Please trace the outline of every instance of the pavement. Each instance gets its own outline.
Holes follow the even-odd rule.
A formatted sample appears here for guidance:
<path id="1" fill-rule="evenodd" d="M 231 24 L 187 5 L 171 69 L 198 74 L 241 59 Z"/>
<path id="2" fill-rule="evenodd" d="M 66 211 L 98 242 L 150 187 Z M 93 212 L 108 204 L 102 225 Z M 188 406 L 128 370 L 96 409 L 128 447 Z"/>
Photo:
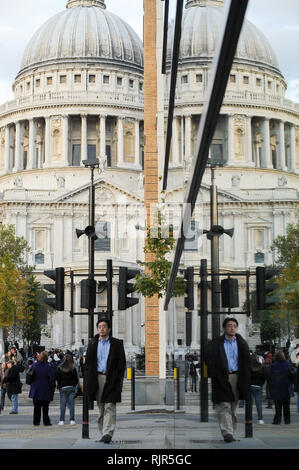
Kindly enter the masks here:
<path id="1" fill-rule="evenodd" d="M 267 409 L 264 403 L 264 424 L 258 424 L 255 407 L 253 409 L 253 416 L 252 437 L 245 437 L 245 408 L 238 408 L 237 412 L 238 424 L 234 442 L 227 444 L 222 440 L 213 406 L 209 404 L 208 421 L 201 421 L 199 394 L 188 392 L 186 396 L 186 404 L 180 406 L 180 410 L 176 410 L 174 406 L 160 406 L 154 405 L 136 406 L 135 411 L 131 409 L 129 389 L 127 385 L 123 403 L 117 405 L 117 426 L 112 442 L 108 444 L 98 442 L 100 436 L 97 427 L 97 419 L 98 415 L 96 403 L 93 410 L 89 410 L 88 438 L 82 438 L 82 398 L 76 399 L 76 425 L 71 426 L 68 421 L 69 415 L 67 409 L 65 426 L 58 426 L 59 416 L 59 394 L 55 391 L 55 399 L 51 405 L 49 414 L 53 425 L 49 427 L 41 425 L 37 427 L 32 426 L 33 406 L 25 386 L 19 401 L 19 415 L 10 415 L 11 407 L 10 401 L 6 398 L 6 405 L 0 416 L 0 450 L 9 449 L 18 449 L 95 450 L 101 450 L 108 458 L 122 455 L 123 451 L 131 450 L 132 455 L 136 455 L 146 449 L 151 455 L 180 449 L 184 455 L 200 450 L 223 450 L 225 455 L 225 450 L 269 450 L 273 449 L 286 451 L 299 449 L 299 414 L 296 410 L 296 398 L 291 398 L 291 424 L 272 425 L 274 409 Z"/>

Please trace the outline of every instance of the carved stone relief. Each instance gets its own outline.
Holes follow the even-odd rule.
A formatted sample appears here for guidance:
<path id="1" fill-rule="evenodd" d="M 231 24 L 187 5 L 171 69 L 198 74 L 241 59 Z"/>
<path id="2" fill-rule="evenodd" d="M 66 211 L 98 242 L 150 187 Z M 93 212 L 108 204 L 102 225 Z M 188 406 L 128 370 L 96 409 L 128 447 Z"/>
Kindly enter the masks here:
<path id="1" fill-rule="evenodd" d="M 235 118 L 234 121 L 234 151 L 235 159 L 240 160 L 245 160 L 245 144 L 246 128 L 246 124 L 244 119 L 239 118 Z"/>

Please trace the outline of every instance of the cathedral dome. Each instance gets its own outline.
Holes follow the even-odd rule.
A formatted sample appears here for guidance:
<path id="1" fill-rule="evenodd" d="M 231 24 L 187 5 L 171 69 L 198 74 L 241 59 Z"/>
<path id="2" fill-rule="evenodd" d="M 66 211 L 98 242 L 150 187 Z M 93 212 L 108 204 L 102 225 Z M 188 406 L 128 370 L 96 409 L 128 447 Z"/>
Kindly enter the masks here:
<path id="1" fill-rule="evenodd" d="M 142 73 L 143 69 L 143 47 L 142 42 L 138 36 L 128 24 L 117 16 L 107 11 L 104 0 L 68 0 L 67 9 L 53 16 L 36 31 L 25 50 L 21 64 L 19 76 L 31 70 L 45 65 L 89 62 L 101 64 L 112 64 L 132 68 Z"/>
<path id="2" fill-rule="evenodd" d="M 207 64 L 213 60 L 215 50 L 220 39 L 219 34 L 223 26 L 223 14 L 222 1 L 218 0 L 188 0 L 186 4 L 186 9 L 184 13 L 183 20 L 180 52 L 181 64 L 193 63 L 200 64 Z M 249 21 L 245 20 L 243 26 L 235 56 L 234 63 L 238 63 L 251 65 L 268 69 L 275 73 L 281 74 L 279 70 L 279 65 L 274 52 L 269 42 L 262 32 Z M 168 41 L 168 60 L 170 60 L 172 53 L 172 41 Z M 169 31 L 170 37 L 173 37 L 173 24 Z"/>

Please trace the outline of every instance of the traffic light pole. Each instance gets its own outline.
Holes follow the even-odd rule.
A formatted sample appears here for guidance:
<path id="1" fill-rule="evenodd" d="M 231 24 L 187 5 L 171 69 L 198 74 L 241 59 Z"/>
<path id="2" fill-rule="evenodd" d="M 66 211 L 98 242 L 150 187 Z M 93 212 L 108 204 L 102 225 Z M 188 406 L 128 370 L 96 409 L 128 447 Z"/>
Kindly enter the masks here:
<path id="1" fill-rule="evenodd" d="M 92 161 L 84 160 L 83 163 L 85 167 L 90 167 L 91 173 L 91 182 L 89 190 L 89 226 L 94 227 L 95 225 L 95 199 L 94 176 L 94 169 L 99 166 L 99 160 Z M 93 409 L 93 403 L 89 404 L 86 383 L 86 371 L 84 367 L 83 382 L 83 400 L 82 433 L 82 439 L 89 439 L 89 405 L 91 405 L 90 408 Z M 88 257 L 89 261 L 88 278 L 91 282 L 94 281 L 94 248 L 95 238 L 91 236 L 88 239 Z M 89 304 L 88 311 L 88 344 L 94 336 L 94 306 Z"/>
<path id="2" fill-rule="evenodd" d="M 221 293 L 218 273 L 219 271 L 219 236 L 211 236 L 211 267 L 212 305 L 212 310 L 213 314 L 212 319 L 212 338 L 217 338 L 220 334 L 220 314 L 216 313 L 220 311 L 220 297 Z M 212 232 L 212 227 L 218 225 L 218 200 L 217 187 L 215 183 L 215 167 L 211 164 L 211 175 L 210 198 L 210 212 L 211 230 Z"/>
<path id="3" fill-rule="evenodd" d="M 208 285 L 207 278 L 208 274 L 207 269 L 207 260 L 202 258 L 200 268 L 200 336 L 200 364 L 201 368 L 200 383 L 200 404 L 201 422 L 208 422 L 209 418 L 208 407 L 208 388 L 207 353 L 208 331 L 208 310 L 207 305 Z"/>
<path id="4" fill-rule="evenodd" d="M 89 190 L 89 225 L 93 227 L 95 226 L 95 199 L 94 176 L 94 168 L 99 164 L 90 165 L 91 175 L 91 182 Z M 88 279 L 94 282 L 94 249 L 95 237 L 88 237 L 89 264 L 89 274 Z M 88 307 L 88 342 L 92 339 L 94 335 L 94 307 Z"/>

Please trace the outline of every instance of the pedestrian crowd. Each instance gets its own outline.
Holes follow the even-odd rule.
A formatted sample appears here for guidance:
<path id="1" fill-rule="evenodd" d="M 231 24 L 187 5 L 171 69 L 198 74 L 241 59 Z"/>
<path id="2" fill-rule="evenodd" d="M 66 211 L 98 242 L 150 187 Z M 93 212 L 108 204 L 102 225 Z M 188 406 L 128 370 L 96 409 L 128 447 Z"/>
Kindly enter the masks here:
<path id="1" fill-rule="evenodd" d="M 59 425 L 63 425 L 65 420 L 66 405 L 70 412 L 70 424 L 75 425 L 75 397 L 83 394 L 79 380 L 83 375 L 84 359 L 83 352 L 80 354 L 78 350 L 73 351 L 58 349 L 31 354 L 27 359 L 23 349 L 24 358 L 20 351 L 13 344 L 2 357 L 1 362 L 1 410 L 4 410 L 6 395 L 11 402 L 12 408 L 9 414 L 18 414 L 18 397 L 22 392 L 22 382 L 20 378 L 21 373 L 26 372 L 26 383 L 30 385 L 29 398 L 33 398 L 33 425 L 39 426 L 42 414 L 44 426 L 51 425 L 49 414 L 49 404 L 53 400 L 56 387 L 59 391 L 60 397 L 60 416 Z"/>
<path id="2" fill-rule="evenodd" d="M 101 442 L 107 443 L 111 441 L 116 425 L 116 404 L 121 401 L 121 395 L 126 363 L 125 354 L 122 341 L 111 336 L 111 323 L 104 317 L 97 322 L 98 333 L 89 343 L 86 354 L 77 350 L 73 351 L 57 349 L 38 353 L 24 360 L 20 351 L 14 346 L 10 347 L 2 357 L 1 366 L 1 410 L 5 409 L 5 395 L 10 399 L 12 407 L 10 414 L 18 414 L 18 395 L 23 391 L 19 373 L 26 372 L 26 383 L 30 385 L 29 397 L 33 399 L 33 426 L 39 426 L 42 418 L 44 426 L 50 426 L 49 407 L 57 387 L 60 397 L 60 410 L 59 425 L 64 425 L 67 406 L 70 414 L 70 424 L 75 425 L 75 397 L 82 392 L 79 379 L 86 373 L 86 383 L 87 395 L 90 402 L 97 401 L 99 410 L 98 427 L 102 437 Z M 223 320 L 223 335 L 209 342 L 205 357 L 205 362 L 212 387 L 212 401 L 217 415 L 220 431 L 225 442 L 233 442 L 237 424 L 236 411 L 237 406 L 244 406 L 245 400 L 251 403 L 251 408 L 255 405 L 259 424 L 264 424 L 263 409 L 263 388 L 265 384 L 266 408 L 274 408 L 273 425 L 291 424 L 290 399 L 296 394 L 297 413 L 299 410 L 299 344 L 290 357 L 283 351 L 278 349 L 273 355 L 269 352 L 250 351 L 246 340 L 238 332 L 238 321 L 234 318 L 228 317 Z M 185 358 L 185 391 L 200 392 L 199 381 L 201 372 L 199 358 L 196 354 L 187 354 Z"/>
<path id="3" fill-rule="evenodd" d="M 282 350 L 277 350 L 273 356 L 267 352 L 264 357 L 260 351 L 253 352 L 249 350 L 248 344 L 241 335 L 237 333 L 238 327 L 238 321 L 234 318 L 226 317 L 223 323 L 223 335 L 212 340 L 209 345 L 208 358 L 209 365 L 208 369 L 212 384 L 212 401 L 216 411 L 221 433 L 225 442 L 229 443 L 235 440 L 234 436 L 237 421 L 236 414 L 236 408 L 239 402 L 242 407 L 246 399 L 252 406 L 256 406 L 259 424 L 264 424 L 263 413 L 263 387 L 266 383 L 266 390 L 267 408 L 272 408 L 274 403 L 275 412 L 272 424 L 280 426 L 283 417 L 284 424 L 290 424 L 291 420 L 290 409 L 290 400 L 297 392 L 297 412 L 299 412 L 299 347 L 296 353 L 296 361 L 291 361 Z"/>
<path id="4" fill-rule="evenodd" d="M 85 353 L 82 346 L 82 351 L 70 351 L 54 350 L 37 353 L 25 361 L 15 346 L 9 348 L 2 357 L 1 370 L 1 408 L 4 409 L 6 393 L 12 404 L 12 410 L 9 414 L 18 414 L 18 396 L 22 390 L 22 384 L 19 374 L 26 371 L 26 384 L 30 385 L 29 396 L 33 401 L 33 426 L 39 426 L 42 418 L 44 426 L 52 426 L 49 414 L 49 406 L 54 397 L 55 388 L 59 389 L 60 401 L 60 415 L 58 425 L 64 425 L 67 406 L 70 414 L 70 425 L 75 425 L 75 397 L 82 394 L 80 382 L 80 377 L 84 376 L 86 381 L 86 401 L 91 403 L 96 400 L 99 409 L 98 426 L 99 431 L 102 435 L 101 442 L 109 443 L 113 436 L 116 424 L 116 404 L 121 401 L 121 396 L 124 376 L 126 368 L 126 361 L 123 341 L 111 336 L 111 322 L 105 317 L 97 321 L 97 329 L 98 333 L 90 342 Z"/>

